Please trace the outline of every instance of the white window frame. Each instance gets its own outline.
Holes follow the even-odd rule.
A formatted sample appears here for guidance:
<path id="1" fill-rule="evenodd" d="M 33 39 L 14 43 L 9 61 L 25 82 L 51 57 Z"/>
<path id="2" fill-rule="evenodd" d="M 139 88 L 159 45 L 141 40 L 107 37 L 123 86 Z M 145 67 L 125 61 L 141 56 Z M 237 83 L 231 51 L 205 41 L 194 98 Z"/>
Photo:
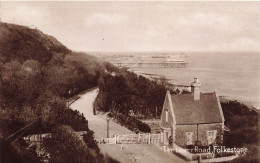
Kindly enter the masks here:
<path id="1" fill-rule="evenodd" d="M 193 132 L 186 132 L 185 135 L 185 144 L 188 145 L 192 145 L 193 143 Z"/>
<path id="2" fill-rule="evenodd" d="M 208 145 L 210 145 L 214 143 L 215 143 L 217 134 L 217 130 L 210 130 L 206 132 L 208 143 Z"/>

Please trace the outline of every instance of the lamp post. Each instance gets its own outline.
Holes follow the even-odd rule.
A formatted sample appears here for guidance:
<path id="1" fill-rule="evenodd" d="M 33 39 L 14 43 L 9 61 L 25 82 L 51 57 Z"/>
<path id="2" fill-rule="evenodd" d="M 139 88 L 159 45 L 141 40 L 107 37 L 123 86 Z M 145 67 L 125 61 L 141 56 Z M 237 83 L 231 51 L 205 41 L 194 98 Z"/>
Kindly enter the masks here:
<path id="1" fill-rule="evenodd" d="M 109 124 L 110 118 L 108 117 L 106 118 L 107 122 L 107 138 L 109 138 Z"/>

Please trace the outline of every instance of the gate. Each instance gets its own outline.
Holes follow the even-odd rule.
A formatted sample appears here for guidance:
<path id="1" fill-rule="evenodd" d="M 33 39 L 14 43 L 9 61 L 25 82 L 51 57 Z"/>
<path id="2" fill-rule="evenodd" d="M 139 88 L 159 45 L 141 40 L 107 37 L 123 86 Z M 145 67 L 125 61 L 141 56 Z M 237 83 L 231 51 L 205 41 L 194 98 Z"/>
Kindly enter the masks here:
<path id="1" fill-rule="evenodd" d="M 126 144 L 133 143 L 131 144 L 136 143 L 138 143 L 138 135 L 136 134 L 126 134 L 124 135 L 116 135 L 117 139 L 116 138 L 117 142 L 117 143 Z"/>
<path id="2" fill-rule="evenodd" d="M 149 144 L 149 135 L 151 134 L 139 134 L 139 143 L 145 143 Z"/>
<path id="3" fill-rule="evenodd" d="M 116 137 L 112 137 L 114 138 L 107 138 L 107 144 L 116 144 Z"/>
<path id="4" fill-rule="evenodd" d="M 151 134 L 151 143 L 154 144 L 158 144 L 160 141 L 160 134 Z"/>

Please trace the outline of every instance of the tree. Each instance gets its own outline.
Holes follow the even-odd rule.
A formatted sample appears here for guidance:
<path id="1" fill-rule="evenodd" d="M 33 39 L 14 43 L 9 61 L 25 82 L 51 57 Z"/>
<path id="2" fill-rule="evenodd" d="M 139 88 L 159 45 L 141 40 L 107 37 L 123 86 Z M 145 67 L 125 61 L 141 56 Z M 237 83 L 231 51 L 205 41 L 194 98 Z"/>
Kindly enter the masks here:
<path id="1" fill-rule="evenodd" d="M 97 153 L 93 150 L 87 147 L 83 140 L 82 140 L 75 134 L 73 129 L 71 127 L 64 125 L 62 125 L 58 127 L 53 129 L 52 133 L 52 137 L 45 140 L 44 141 L 43 145 L 46 149 L 47 152 L 50 153 L 50 162 L 58 163 L 69 162 L 78 163 L 95 162 L 95 157 L 97 157 Z"/>

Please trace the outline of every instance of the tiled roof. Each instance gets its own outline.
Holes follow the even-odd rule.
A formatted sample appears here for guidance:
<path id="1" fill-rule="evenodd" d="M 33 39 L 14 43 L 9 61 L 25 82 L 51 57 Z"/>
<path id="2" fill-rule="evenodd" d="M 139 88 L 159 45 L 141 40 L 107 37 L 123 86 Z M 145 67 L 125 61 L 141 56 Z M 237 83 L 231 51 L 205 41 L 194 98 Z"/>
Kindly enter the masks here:
<path id="1" fill-rule="evenodd" d="M 211 123 L 220 123 L 224 121 L 224 119 L 222 119 L 222 113 L 221 108 L 219 108 L 217 96 L 215 92 L 213 93 L 201 93 L 200 98 L 200 100 L 194 100 L 192 94 L 187 94 L 171 95 L 172 102 L 173 104 L 173 108 L 176 120 L 176 124 L 190 124 Z"/>

